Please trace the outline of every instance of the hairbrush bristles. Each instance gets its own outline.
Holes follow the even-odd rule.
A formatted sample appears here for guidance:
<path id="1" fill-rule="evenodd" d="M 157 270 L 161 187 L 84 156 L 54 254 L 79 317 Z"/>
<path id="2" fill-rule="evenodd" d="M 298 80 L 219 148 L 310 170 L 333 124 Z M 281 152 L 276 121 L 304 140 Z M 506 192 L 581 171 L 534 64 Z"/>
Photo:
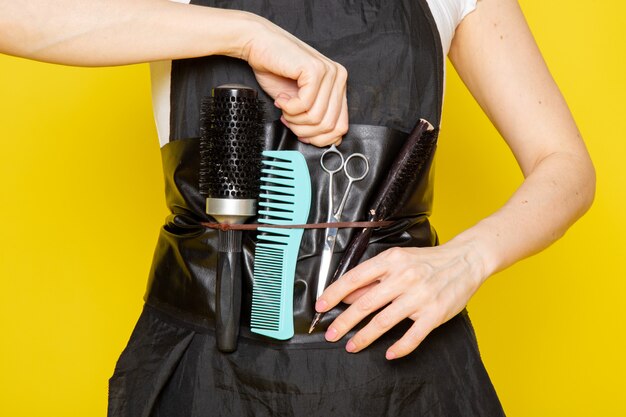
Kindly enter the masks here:
<path id="1" fill-rule="evenodd" d="M 427 121 L 421 120 L 416 128 L 407 139 L 397 158 L 389 171 L 388 175 L 381 187 L 376 201 L 373 205 L 373 217 L 377 220 L 389 219 L 397 208 L 402 206 L 407 189 L 412 189 L 412 183 L 418 179 L 423 168 L 427 161 L 431 159 L 437 141 L 438 133 L 438 129 L 433 128 Z"/>
<path id="2" fill-rule="evenodd" d="M 261 153 L 264 147 L 263 134 L 264 117 L 262 104 L 258 98 L 255 90 L 241 86 L 222 86 L 214 89 L 212 97 L 205 98 L 201 104 L 201 124 L 199 186 L 201 195 L 213 198 L 236 199 L 256 199 L 259 193 L 260 181 L 259 175 L 261 167 Z"/>

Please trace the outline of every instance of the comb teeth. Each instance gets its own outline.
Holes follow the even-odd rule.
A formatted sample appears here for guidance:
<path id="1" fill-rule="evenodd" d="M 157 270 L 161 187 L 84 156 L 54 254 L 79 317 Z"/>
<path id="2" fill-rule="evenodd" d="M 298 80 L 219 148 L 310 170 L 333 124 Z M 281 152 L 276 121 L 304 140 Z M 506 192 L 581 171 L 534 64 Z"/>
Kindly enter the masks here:
<path id="1" fill-rule="evenodd" d="M 261 331 L 279 333 L 281 328 L 281 314 L 282 308 L 281 304 L 283 296 L 282 280 L 283 270 L 285 262 L 285 251 L 281 248 L 277 248 L 272 245 L 266 245 L 259 243 L 255 252 L 254 277 L 254 285 L 252 307 L 251 326 L 253 331 L 260 333 Z"/>
<path id="2" fill-rule="evenodd" d="M 297 222 L 305 224 L 310 206 L 310 178 L 304 157 L 298 151 L 265 151 L 262 156 L 272 158 L 261 161 L 263 165 L 260 190 L 261 189 L 258 214 L 262 216 L 259 221 L 268 224 L 281 225 L 296 224 L 296 217 L 306 208 L 306 216 Z M 309 190 L 307 200 L 301 200 L 300 187 L 305 187 Z M 306 185 L 304 182 L 302 178 L 306 178 Z"/>
<path id="3" fill-rule="evenodd" d="M 282 340 L 293 337 L 293 287 L 297 257 L 303 229 L 279 229 L 268 227 L 260 227 L 255 253 L 251 319 L 251 330 L 256 333 Z M 285 225 L 306 223 L 310 209 L 311 193 L 310 177 L 304 156 L 296 151 L 267 151 L 262 153 L 267 159 L 263 161 L 261 193 L 259 197 L 259 222 L 271 225 Z"/>

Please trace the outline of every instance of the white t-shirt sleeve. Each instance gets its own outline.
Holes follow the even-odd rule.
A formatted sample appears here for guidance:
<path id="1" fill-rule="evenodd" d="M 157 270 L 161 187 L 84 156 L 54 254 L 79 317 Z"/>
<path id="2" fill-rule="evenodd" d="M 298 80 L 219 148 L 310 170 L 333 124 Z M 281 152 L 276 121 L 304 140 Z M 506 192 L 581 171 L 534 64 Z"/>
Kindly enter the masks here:
<path id="1" fill-rule="evenodd" d="M 448 54 L 453 36 L 457 27 L 466 15 L 473 11 L 476 7 L 477 0 L 426 0 L 430 8 L 439 31 L 444 57 Z"/>

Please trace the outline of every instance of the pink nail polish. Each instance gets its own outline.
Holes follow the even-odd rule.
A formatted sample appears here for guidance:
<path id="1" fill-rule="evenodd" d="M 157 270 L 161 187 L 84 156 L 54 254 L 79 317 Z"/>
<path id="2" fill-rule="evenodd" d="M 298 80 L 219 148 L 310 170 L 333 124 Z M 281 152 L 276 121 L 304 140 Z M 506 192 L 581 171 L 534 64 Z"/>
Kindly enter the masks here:
<path id="1" fill-rule="evenodd" d="M 337 335 L 337 331 L 335 328 L 331 327 L 330 327 L 325 334 L 325 336 L 326 340 L 330 341 L 334 341 Z"/>
<path id="2" fill-rule="evenodd" d="M 386 359 L 391 360 L 395 359 L 396 358 L 396 354 L 392 351 L 387 351 L 386 354 Z"/>
<path id="3" fill-rule="evenodd" d="M 351 341 L 349 341 L 346 346 L 346 350 L 349 352 L 354 352 L 356 349 L 356 345 Z"/>
<path id="4" fill-rule="evenodd" d="M 327 306 L 327 302 L 323 300 L 318 300 L 315 305 L 315 307 L 316 311 L 321 312 L 326 310 Z"/>

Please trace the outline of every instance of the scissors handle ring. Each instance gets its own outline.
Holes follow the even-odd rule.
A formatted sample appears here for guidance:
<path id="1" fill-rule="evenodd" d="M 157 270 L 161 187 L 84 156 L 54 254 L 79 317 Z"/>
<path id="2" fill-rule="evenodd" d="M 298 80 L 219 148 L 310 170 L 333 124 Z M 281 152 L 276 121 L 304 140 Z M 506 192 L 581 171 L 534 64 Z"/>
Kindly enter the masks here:
<path id="1" fill-rule="evenodd" d="M 363 179 L 368 175 L 369 171 L 369 163 L 367 158 L 363 154 L 359 153 L 353 153 L 345 160 L 344 165 L 345 176 L 346 175 L 350 181 L 359 181 Z M 349 163 L 352 158 L 357 158 L 362 160 L 365 164 L 365 168 L 360 175 L 352 175 L 349 171 Z"/>
<path id="2" fill-rule="evenodd" d="M 320 164 L 323 170 L 330 174 L 333 174 L 338 172 L 344 167 L 345 163 L 343 156 L 336 148 L 334 144 L 330 148 L 323 152 L 320 158 Z M 325 160 L 330 156 L 328 155 L 337 155 L 340 159 L 340 163 L 335 169 L 331 169 L 325 164 Z M 329 162 L 331 161 L 327 161 L 327 163 Z"/>

